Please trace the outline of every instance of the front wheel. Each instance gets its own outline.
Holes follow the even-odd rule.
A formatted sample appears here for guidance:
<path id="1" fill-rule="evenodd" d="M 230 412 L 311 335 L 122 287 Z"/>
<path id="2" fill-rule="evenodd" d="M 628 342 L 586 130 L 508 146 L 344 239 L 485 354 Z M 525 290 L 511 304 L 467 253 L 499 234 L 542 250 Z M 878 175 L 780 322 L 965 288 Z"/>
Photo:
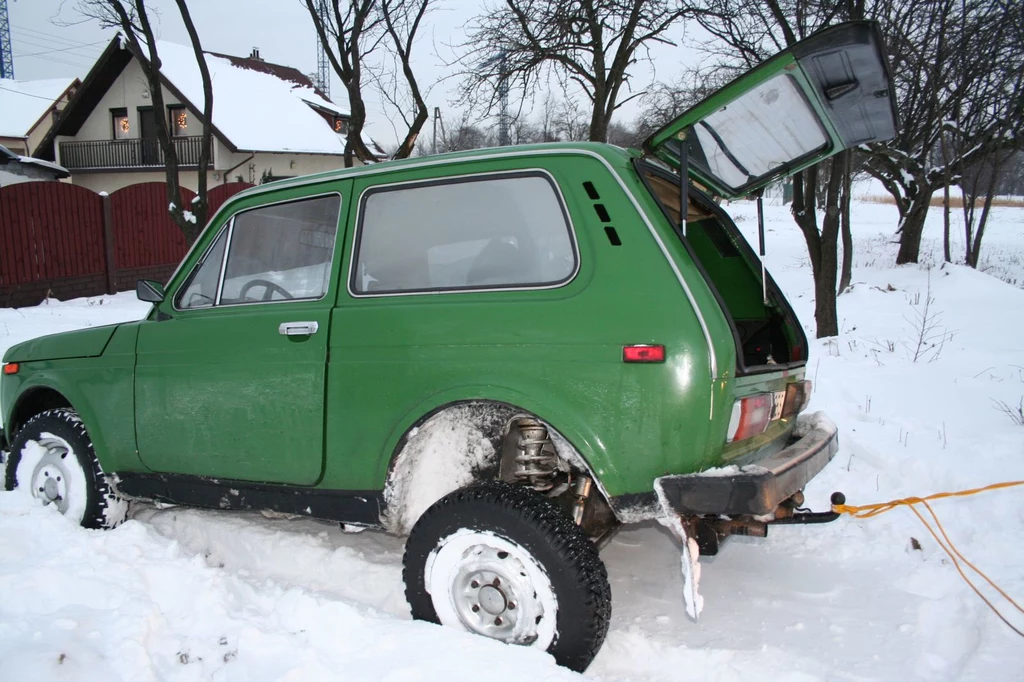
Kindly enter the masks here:
<path id="1" fill-rule="evenodd" d="M 58 408 L 45 411 L 30 418 L 17 433 L 12 442 L 6 469 L 5 489 L 12 490 L 16 488 L 27 489 L 42 505 L 53 505 L 63 514 L 86 528 L 112 528 L 123 521 L 127 511 L 127 502 L 118 497 L 107 482 L 93 449 L 92 443 L 78 414 L 70 408 Z"/>
<path id="2" fill-rule="evenodd" d="M 535 647 L 548 651 L 560 665 L 579 671 L 585 670 L 603 643 L 611 615 L 611 596 L 606 571 L 596 548 L 556 504 L 526 489 L 503 483 L 491 483 L 455 491 L 428 508 L 411 531 L 404 557 L 405 592 L 414 618 L 454 627 L 509 643 Z"/>

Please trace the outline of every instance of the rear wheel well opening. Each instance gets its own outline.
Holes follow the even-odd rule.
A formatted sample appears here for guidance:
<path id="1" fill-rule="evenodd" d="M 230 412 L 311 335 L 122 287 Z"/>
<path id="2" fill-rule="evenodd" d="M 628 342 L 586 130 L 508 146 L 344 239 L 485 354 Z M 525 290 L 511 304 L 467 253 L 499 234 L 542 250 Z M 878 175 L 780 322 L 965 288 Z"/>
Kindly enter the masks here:
<path id="1" fill-rule="evenodd" d="M 594 479 L 589 466 L 574 446 L 541 418 L 514 405 L 493 401 L 476 400 L 449 404 L 426 415 L 403 436 L 391 460 L 384 492 L 385 508 L 382 520 L 387 529 L 398 534 L 406 535 L 425 510 L 447 494 L 470 485 L 499 480 L 532 489 L 538 494 L 552 499 L 596 541 L 609 537 L 618 524 L 604 492 Z"/>
<path id="2" fill-rule="evenodd" d="M 18 431 L 32 417 L 47 410 L 58 408 L 72 408 L 71 402 L 57 390 L 45 387 L 39 387 L 30 390 L 19 397 L 12 412 L 7 437 L 12 442 Z"/>

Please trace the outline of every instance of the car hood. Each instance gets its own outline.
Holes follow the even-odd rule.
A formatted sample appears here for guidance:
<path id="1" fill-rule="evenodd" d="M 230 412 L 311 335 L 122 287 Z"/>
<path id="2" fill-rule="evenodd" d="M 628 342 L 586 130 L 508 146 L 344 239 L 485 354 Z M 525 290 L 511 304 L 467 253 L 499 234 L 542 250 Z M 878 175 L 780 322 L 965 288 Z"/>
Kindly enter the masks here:
<path id="1" fill-rule="evenodd" d="M 3 362 L 24 362 L 76 358 L 95 357 L 101 355 L 113 334 L 119 325 L 116 324 L 66 332 L 35 338 L 10 347 L 3 358 Z"/>

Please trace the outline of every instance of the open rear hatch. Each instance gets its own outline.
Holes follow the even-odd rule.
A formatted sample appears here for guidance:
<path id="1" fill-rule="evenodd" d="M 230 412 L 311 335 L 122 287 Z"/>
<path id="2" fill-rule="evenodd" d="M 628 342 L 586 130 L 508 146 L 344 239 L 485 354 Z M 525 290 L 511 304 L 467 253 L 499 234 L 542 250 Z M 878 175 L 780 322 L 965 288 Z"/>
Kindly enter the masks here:
<path id="1" fill-rule="evenodd" d="M 685 142 L 689 176 L 718 196 L 726 198 L 744 197 L 781 177 L 790 175 L 852 146 L 891 139 L 896 133 L 897 119 L 888 64 L 881 50 L 882 40 L 875 22 L 861 21 L 841 24 L 818 32 L 783 51 L 724 86 L 651 135 L 643 144 L 646 151 L 679 170 Z"/>
<path id="2" fill-rule="evenodd" d="M 895 136 L 897 121 L 888 64 L 881 50 L 881 37 L 875 22 L 850 22 L 825 29 L 779 53 L 718 90 L 650 136 L 644 143 L 648 161 L 639 161 L 636 168 L 702 270 L 732 324 L 737 342 L 740 374 L 774 371 L 806 362 L 806 337 L 789 305 L 735 225 L 710 197 L 690 185 L 686 219 L 680 213 L 680 171 L 718 197 L 737 199 L 754 194 L 773 181 L 813 165 L 845 149 Z"/>

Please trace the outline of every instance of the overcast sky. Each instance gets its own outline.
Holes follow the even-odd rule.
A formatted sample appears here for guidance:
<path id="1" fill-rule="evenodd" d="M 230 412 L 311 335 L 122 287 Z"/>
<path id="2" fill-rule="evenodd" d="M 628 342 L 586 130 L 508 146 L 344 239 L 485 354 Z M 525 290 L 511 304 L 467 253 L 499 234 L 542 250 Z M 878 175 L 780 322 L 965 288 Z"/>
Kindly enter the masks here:
<path id="1" fill-rule="evenodd" d="M 314 27 L 300 0 L 193 0 L 188 4 L 205 50 L 247 57 L 255 46 L 266 61 L 292 66 L 310 75 L 316 71 L 318 49 Z M 66 76 L 84 78 L 96 58 L 114 34 L 114 30 L 102 30 L 96 22 L 84 19 L 77 9 L 80 0 L 7 0 L 11 27 L 15 74 L 19 81 Z M 444 65 L 455 57 L 448 45 L 457 45 L 465 38 L 464 28 L 485 3 L 481 0 L 439 0 L 436 10 L 428 16 L 423 36 L 414 50 L 414 67 L 422 86 L 441 81 L 431 92 L 427 102 L 430 107 L 440 107 L 445 120 L 455 120 L 460 108 L 455 91 L 457 80 L 450 77 L 454 69 Z M 686 63 L 694 63 L 694 51 L 679 47 L 658 45 L 651 55 L 658 72 L 645 63 L 634 69 L 636 82 L 645 87 L 652 79 L 671 80 Z M 158 14 L 157 38 L 188 45 L 188 38 L 173 0 L 153 0 L 148 3 Z M 396 134 L 375 96 L 368 92 L 368 133 L 384 145 L 396 144 Z M 635 103 L 629 103 L 617 115 L 620 121 L 630 122 L 637 114 Z M 331 99 L 344 104 L 344 91 L 336 77 L 332 78 Z M 678 43 L 683 38 L 681 27 L 670 37 Z M 422 134 L 430 135 L 429 123 Z"/>

